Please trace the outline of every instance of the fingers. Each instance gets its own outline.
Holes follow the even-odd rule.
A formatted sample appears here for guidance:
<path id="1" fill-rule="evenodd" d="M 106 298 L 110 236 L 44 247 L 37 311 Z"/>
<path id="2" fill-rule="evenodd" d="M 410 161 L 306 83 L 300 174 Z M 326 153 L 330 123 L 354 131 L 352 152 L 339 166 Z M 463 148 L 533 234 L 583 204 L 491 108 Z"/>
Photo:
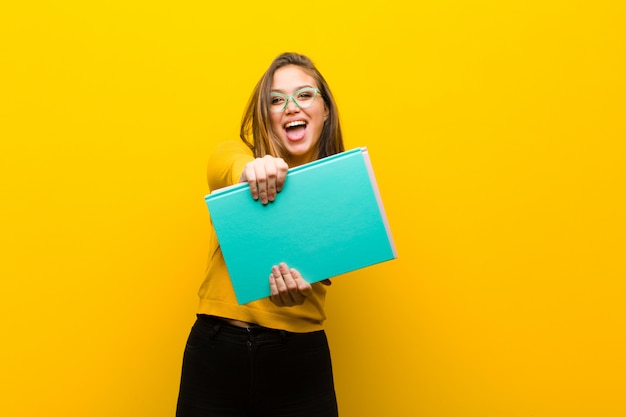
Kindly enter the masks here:
<path id="1" fill-rule="evenodd" d="M 280 192 L 283 189 L 286 178 L 288 171 L 288 165 L 283 159 L 279 158 L 275 161 L 277 170 L 276 177 L 276 192 Z"/>
<path id="2" fill-rule="evenodd" d="M 254 161 L 247 164 L 246 165 L 240 179 L 241 182 L 247 182 L 249 186 L 252 197 L 256 201 L 259 197 L 255 172 Z"/>
<path id="3" fill-rule="evenodd" d="M 276 168 L 272 157 L 266 156 L 260 160 L 260 163 L 255 164 L 255 174 L 258 190 L 258 195 L 263 205 L 266 204 L 270 201 L 274 201 L 276 192 Z"/>
<path id="4" fill-rule="evenodd" d="M 293 269 L 289 269 L 285 263 L 282 263 L 277 266 L 274 266 L 270 275 L 270 281 L 271 299 L 277 306 L 292 306 L 302 304 L 312 292 L 312 288 L 310 284 L 305 281 L 297 270 Z"/>
<path id="5" fill-rule="evenodd" d="M 245 166 L 241 178 L 249 184 L 252 197 L 256 200 L 260 199 L 263 205 L 275 200 L 277 193 L 281 191 L 284 185 L 286 179 L 288 168 L 286 162 L 282 159 L 266 155 L 265 157 L 256 159 Z"/>

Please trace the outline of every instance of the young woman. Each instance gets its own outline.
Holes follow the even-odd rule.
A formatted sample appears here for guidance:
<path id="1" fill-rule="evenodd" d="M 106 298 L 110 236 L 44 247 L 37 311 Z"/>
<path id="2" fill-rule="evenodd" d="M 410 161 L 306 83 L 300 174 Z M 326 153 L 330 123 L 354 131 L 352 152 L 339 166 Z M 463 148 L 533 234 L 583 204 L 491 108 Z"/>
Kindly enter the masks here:
<path id="1" fill-rule="evenodd" d="M 337 417 L 337 408 L 329 349 L 323 326 L 325 318 L 324 303 L 328 280 L 311 285 L 297 270 L 297 265 L 280 264 L 259 273 L 267 273 L 271 297 L 238 306 L 215 233 L 212 229 L 210 243 L 210 256 L 206 277 L 199 291 L 200 300 L 197 319 L 191 331 L 185 350 L 176 417 L 246 416 L 289 417 Z M 260 204 L 270 204 L 280 197 L 280 192 L 287 178 L 287 169 L 344 151 L 337 108 L 327 83 L 308 57 L 286 52 L 275 59 L 256 85 L 243 117 L 240 134 L 242 142 L 225 142 L 219 146 L 209 160 L 208 175 L 209 189 L 214 190 L 239 182 L 248 182 L 252 197 Z"/>

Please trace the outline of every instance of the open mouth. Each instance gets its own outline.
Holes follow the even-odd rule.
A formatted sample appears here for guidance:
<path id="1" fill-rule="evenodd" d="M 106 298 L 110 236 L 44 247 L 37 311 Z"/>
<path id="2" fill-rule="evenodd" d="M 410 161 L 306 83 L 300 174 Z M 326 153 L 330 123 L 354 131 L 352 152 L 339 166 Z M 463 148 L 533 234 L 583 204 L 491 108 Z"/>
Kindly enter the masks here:
<path id="1" fill-rule="evenodd" d="M 295 141 L 303 139 L 306 132 L 307 123 L 303 120 L 299 120 L 297 121 L 293 121 L 288 123 L 284 126 L 288 140 Z"/>

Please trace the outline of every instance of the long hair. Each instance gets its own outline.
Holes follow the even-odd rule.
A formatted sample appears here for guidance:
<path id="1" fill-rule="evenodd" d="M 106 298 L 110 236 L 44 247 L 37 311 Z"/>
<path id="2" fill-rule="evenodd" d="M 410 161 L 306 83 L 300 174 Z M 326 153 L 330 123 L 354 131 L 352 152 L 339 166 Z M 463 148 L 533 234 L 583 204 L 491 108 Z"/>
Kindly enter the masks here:
<path id="1" fill-rule="evenodd" d="M 240 128 L 240 137 L 243 141 L 253 152 L 256 157 L 262 157 L 266 155 L 288 159 L 286 150 L 271 128 L 269 106 L 271 89 L 274 73 L 279 69 L 288 65 L 296 65 L 314 78 L 320 91 L 321 96 L 328 110 L 328 116 L 325 122 L 318 142 L 316 146 L 318 159 L 344 151 L 344 147 L 337 106 L 329 87 L 323 76 L 308 57 L 295 53 L 283 53 L 274 59 L 255 87 L 245 109 Z"/>

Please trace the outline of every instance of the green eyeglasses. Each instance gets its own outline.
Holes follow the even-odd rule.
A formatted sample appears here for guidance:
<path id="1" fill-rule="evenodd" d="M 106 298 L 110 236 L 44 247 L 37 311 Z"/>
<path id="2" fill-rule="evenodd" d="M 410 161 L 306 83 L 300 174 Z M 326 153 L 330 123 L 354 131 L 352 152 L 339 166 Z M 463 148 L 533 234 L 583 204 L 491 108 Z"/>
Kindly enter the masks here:
<path id="1" fill-rule="evenodd" d="M 270 95 L 271 99 L 270 104 L 270 112 L 282 112 L 287 106 L 290 99 L 300 108 L 308 108 L 313 104 L 319 92 L 319 88 L 305 87 L 296 91 L 291 95 L 286 95 L 281 93 L 273 92 Z"/>

